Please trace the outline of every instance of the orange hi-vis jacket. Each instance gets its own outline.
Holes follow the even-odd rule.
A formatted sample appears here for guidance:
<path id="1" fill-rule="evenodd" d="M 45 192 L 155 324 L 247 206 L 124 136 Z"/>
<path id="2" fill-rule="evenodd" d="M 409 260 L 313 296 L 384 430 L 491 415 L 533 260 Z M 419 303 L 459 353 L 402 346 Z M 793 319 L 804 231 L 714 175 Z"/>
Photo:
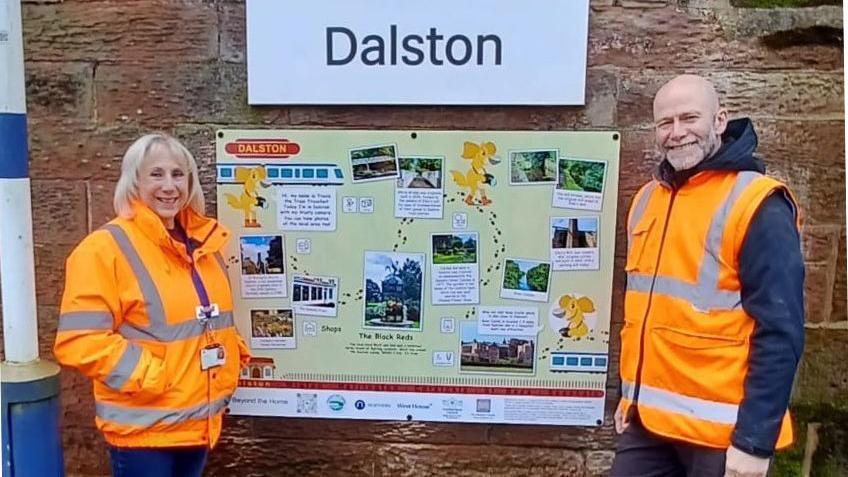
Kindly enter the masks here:
<path id="1" fill-rule="evenodd" d="M 78 369 L 93 381 L 97 425 L 110 445 L 121 447 L 141 447 L 214 446 L 220 434 L 223 413 L 236 387 L 241 365 L 249 359 L 249 352 L 234 326 L 232 297 L 225 263 L 220 253 L 230 233 L 214 220 L 200 216 L 187 207 L 177 217 L 188 237 L 198 243 L 191 259 L 184 244 L 171 238 L 158 216 L 146 206 L 136 202 L 132 219 L 118 218 L 86 237 L 69 256 L 66 265 L 66 281 L 54 351 L 59 363 Z M 212 303 L 218 305 L 221 314 L 203 323 L 196 317 L 200 300 L 191 275 L 193 265 Z M 205 371 L 201 369 L 200 352 L 204 347 L 216 344 L 223 345 L 226 363 Z"/>
<path id="2" fill-rule="evenodd" d="M 750 222 L 765 199 L 780 189 L 788 192 L 784 184 L 753 171 L 703 171 L 693 176 L 677 192 L 655 180 L 647 184 L 636 194 L 627 221 L 628 243 L 626 266 L 625 323 L 621 333 L 622 345 L 620 368 L 622 383 L 621 413 L 626 416 L 635 403 L 643 426 L 655 434 L 713 448 L 729 448 L 739 408 L 744 396 L 744 381 L 747 374 L 750 341 L 756 321 L 742 309 L 738 259 Z M 791 444 L 793 437 L 788 410 L 783 419 L 776 446 L 782 448 Z"/>

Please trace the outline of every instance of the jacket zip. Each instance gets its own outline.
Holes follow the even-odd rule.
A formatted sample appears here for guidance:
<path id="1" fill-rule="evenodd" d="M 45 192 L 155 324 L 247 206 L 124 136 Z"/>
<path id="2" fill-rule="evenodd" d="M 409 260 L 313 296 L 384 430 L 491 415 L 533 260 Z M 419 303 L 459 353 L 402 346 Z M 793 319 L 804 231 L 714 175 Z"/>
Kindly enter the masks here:
<path id="1" fill-rule="evenodd" d="M 651 307 L 654 287 L 655 285 L 666 236 L 671 213 L 678 189 L 672 189 L 671 197 L 667 211 L 660 242 L 660 246 L 657 257 L 648 296 L 648 300 L 640 331 L 640 343 L 638 361 L 634 386 L 634 393 L 631 406 L 628 412 L 628 418 L 632 417 L 638 408 L 638 401 L 641 388 L 641 375 L 643 366 L 646 328 L 647 321 Z"/>

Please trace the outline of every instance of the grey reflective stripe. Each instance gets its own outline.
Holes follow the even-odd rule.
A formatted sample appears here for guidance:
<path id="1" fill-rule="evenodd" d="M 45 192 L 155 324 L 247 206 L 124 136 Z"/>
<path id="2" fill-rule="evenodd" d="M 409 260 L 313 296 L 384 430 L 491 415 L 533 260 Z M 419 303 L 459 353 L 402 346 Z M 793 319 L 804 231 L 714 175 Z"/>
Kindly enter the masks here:
<path id="1" fill-rule="evenodd" d="M 735 425 L 738 413 L 738 405 L 706 400 L 688 396 L 646 385 L 642 382 L 639 393 L 639 405 L 644 405 L 659 409 L 664 411 L 698 419 L 728 425 Z M 632 401 L 634 392 L 634 383 L 627 381 L 622 381 L 622 394 L 624 398 Z"/>
<path id="2" fill-rule="evenodd" d="M 125 322 L 118 328 L 118 332 L 123 336 L 129 339 L 150 340 L 154 340 L 162 342 L 171 342 L 201 336 L 205 331 L 205 326 L 193 317 L 177 324 L 155 327 L 138 327 L 130 323 Z M 221 312 L 218 317 L 208 320 L 209 327 L 213 330 L 222 330 L 234 326 L 232 310 L 227 312 Z"/>
<path id="3" fill-rule="evenodd" d="M 78 311 L 76 312 L 70 312 L 62 313 L 59 318 L 58 331 L 87 330 L 111 330 L 113 325 L 113 318 L 111 312 L 91 311 Z"/>
<path id="4" fill-rule="evenodd" d="M 633 231 L 643 216 L 649 200 L 657 185 L 657 181 L 654 180 L 649 183 L 633 208 L 627 228 L 627 256 L 629 256 L 632 242 L 633 240 Z"/>
<path id="5" fill-rule="evenodd" d="M 230 398 L 223 398 L 209 403 L 204 403 L 187 408 L 167 410 L 161 409 L 137 408 L 126 407 L 102 402 L 96 402 L 95 407 L 97 417 L 111 423 L 148 428 L 158 424 L 174 424 L 191 420 L 205 419 L 209 416 L 219 414 L 227 405 Z"/>
<path id="6" fill-rule="evenodd" d="M 201 336 L 205 330 L 204 326 L 193 317 L 179 323 L 172 325 L 167 324 L 163 304 L 157 289 L 148 271 L 137 252 L 131 243 L 125 231 L 115 224 L 108 224 L 103 227 L 111 233 L 131 267 L 141 290 L 150 322 L 150 326 L 139 326 L 126 322 L 118 328 L 118 333 L 129 339 L 152 340 L 163 342 L 171 342 Z M 209 320 L 209 325 L 212 330 L 219 330 L 234 326 L 232 311 L 222 311 L 219 317 Z M 223 259 L 217 252 L 216 259 L 229 279 Z"/>
<path id="7" fill-rule="evenodd" d="M 719 271 L 720 267 L 719 258 L 721 253 L 722 237 L 725 231 L 729 214 L 731 209 L 747 186 L 761 175 L 752 171 L 742 171 L 737 174 L 736 181 L 727 198 L 712 219 L 707 235 L 706 252 L 701 265 L 698 278 L 699 283 L 705 287 L 711 285 L 716 291 L 719 278 Z"/>
<path id="8" fill-rule="evenodd" d="M 104 379 L 105 384 L 115 390 L 120 390 L 132 374 L 139 362 L 142 350 L 140 346 L 130 342 L 126 347 L 124 352 L 115 366 Z"/>
<path id="9" fill-rule="evenodd" d="M 165 325 L 166 321 L 164 309 L 161 298 L 155 285 L 149 273 L 131 242 L 125 231 L 115 224 L 107 224 L 103 228 L 111 233 L 114 239 L 132 268 L 141 290 L 145 303 L 146 311 L 151 324 L 151 328 Z"/>
<path id="10" fill-rule="evenodd" d="M 228 284 L 230 284 L 230 280 L 228 270 L 228 268 L 220 252 L 215 252 L 214 255 L 215 258 L 227 279 Z"/>
<path id="11" fill-rule="evenodd" d="M 653 289 L 654 293 L 675 297 L 689 302 L 698 310 L 704 312 L 711 310 L 733 310 L 741 304 L 741 292 L 722 290 L 718 288 L 722 239 L 727 225 L 727 220 L 732 208 L 746 188 L 762 174 L 751 171 L 743 171 L 738 173 L 732 189 L 712 219 L 707 234 L 703 258 L 699 270 L 697 283 L 690 283 L 671 277 L 657 276 Z M 630 272 L 627 277 L 627 291 L 647 293 L 651 291 L 651 284 L 654 279 L 653 275 Z"/>
<path id="12" fill-rule="evenodd" d="M 657 181 L 652 181 L 645 187 L 644 191 L 637 202 L 634 206 L 628 224 L 628 235 L 631 235 L 633 230 L 638 223 L 644 213 L 650 198 L 657 185 Z"/>
<path id="13" fill-rule="evenodd" d="M 739 292 L 729 291 L 717 289 L 714 283 L 711 288 L 696 284 L 688 283 L 675 278 L 661 276 L 657 276 L 653 292 L 681 299 L 691 303 L 695 308 L 701 311 L 720 309 L 734 309 L 741 303 L 741 296 Z M 650 293 L 653 275 L 634 273 L 627 273 L 627 291 Z"/>

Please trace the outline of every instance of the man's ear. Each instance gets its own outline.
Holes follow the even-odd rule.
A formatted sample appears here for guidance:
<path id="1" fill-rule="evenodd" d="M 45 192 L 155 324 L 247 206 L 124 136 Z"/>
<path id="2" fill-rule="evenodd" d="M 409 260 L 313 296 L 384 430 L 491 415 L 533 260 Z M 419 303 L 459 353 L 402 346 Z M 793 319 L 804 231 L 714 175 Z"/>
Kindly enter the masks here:
<path id="1" fill-rule="evenodd" d="M 717 135 L 720 136 L 723 134 L 726 129 L 728 121 L 728 111 L 724 108 L 719 108 L 715 116 L 714 125 Z"/>

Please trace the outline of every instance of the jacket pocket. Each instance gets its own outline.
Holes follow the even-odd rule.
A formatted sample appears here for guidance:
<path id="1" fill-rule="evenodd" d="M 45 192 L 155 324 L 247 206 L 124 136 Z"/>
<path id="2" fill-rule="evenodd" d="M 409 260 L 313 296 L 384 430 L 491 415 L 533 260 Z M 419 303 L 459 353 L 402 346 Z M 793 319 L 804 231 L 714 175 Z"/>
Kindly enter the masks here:
<path id="1" fill-rule="evenodd" d="M 219 392 L 230 394 L 234 392 L 238 383 L 241 368 L 238 338 L 234 329 L 222 338 L 225 354 L 225 360 L 223 365 L 213 372 L 212 378 L 213 382 L 212 386 Z"/>
<path id="2" fill-rule="evenodd" d="M 722 402 L 738 402 L 741 397 L 744 379 L 747 373 L 748 344 L 746 340 L 735 337 L 704 333 L 668 327 L 657 327 L 652 330 L 651 349 L 656 376 L 654 382 L 664 388 L 687 395 Z"/>
<path id="3" fill-rule="evenodd" d="M 708 350 L 722 348 L 731 348 L 741 346 L 745 343 L 745 340 L 739 338 L 696 332 L 663 326 L 657 326 L 652 330 L 656 335 L 662 339 L 675 345 L 680 348 L 695 350 Z"/>
<path id="4" fill-rule="evenodd" d="M 139 403 L 150 403 L 154 402 L 168 392 L 174 382 L 172 368 L 171 370 L 173 357 L 168 354 L 173 354 L 165 344 L 144 343 L 141 347 L 150 353 L 151 357 L 145 369 L 137 390 L 130 393 L 135 401 Z"/>
<path id="5" fill-rule="evenodd" d="M 629 234 L 628 239 L 627 258 L 625 268 L 627 272 L 633 271 L 652 272 L 653 264 L 647 265 L 643 263 L 643 257 L 647 259 L 646 250 L 650 247 L 651 243 L 656 241 L 653 230 L 657 221 L 655 217 L 649 217 L 641 219 Z"/>

